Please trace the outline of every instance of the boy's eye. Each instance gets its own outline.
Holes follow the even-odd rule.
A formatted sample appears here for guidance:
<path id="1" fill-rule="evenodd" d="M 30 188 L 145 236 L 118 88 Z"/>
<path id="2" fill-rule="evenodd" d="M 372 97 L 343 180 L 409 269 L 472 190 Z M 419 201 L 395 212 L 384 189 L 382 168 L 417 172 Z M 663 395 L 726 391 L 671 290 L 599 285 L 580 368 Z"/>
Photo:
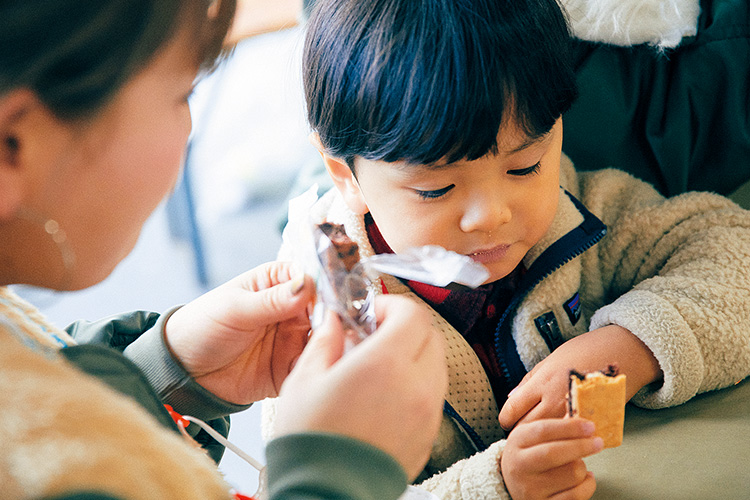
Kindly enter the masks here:
<path id="1" fill-rule="evenodd" d="M 450 185 L 443 188 L 435 190 L 415 190 L 419 197 L 426 200 L 431 199 L 435 199 L 443 196 L 447 193 L 452 189 L 453 189 L 454 185 Z"/>
<path id="2" fill-rule="evenodd" d="M 537 162 L 536 164 L 530 167 L 520 169 L 508 170 L 508 174 L 515 176 L 525 176 L 535 174 L 539 172 L 540 166 L 540 162 Z"/>

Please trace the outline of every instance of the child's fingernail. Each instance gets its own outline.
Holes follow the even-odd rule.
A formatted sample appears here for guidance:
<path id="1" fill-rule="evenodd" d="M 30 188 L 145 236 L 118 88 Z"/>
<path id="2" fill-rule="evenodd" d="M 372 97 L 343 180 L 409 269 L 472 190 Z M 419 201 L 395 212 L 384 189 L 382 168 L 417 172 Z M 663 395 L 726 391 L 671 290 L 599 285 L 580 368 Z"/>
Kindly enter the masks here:
<path id="1" fill-rule="evenodd" d="M 291 282 L 292 295 L 296 295 L 301 292 L 304 287 L 305 283 L 305 274 L 298 274 Z"/>
<path id="2" fill-rule="evenodd" d="M 604 444 L 604 439 L 600 437 L 596 437 L 594 440 L 594 445 L 597 452 L 603 450 L 605 445 Z"/>
<path id="3" fill-rule="evenodd" d="M 589 421 L 585 421 L 584 423 L 583 421 L 583 430 L 586 435 L 593 435 L 595 431 L 595 425 L 593 422 Z"/>

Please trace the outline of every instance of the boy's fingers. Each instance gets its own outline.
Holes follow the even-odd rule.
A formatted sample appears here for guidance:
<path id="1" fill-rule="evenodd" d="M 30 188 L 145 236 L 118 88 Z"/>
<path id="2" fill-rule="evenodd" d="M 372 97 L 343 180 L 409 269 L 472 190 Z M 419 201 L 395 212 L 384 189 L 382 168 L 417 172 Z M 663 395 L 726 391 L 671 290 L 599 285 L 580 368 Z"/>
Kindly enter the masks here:
<path id="1" fill-rule="evenodd" d="M 565 417 L 567 413 L 567 400 L 560 398 L 552 403 L 551 403 L 543 398 L 540 402 L 518 420 L 517 425 L 523 423 L 528 423 L 536 420 Z"/>
<path id="2" fill-rule="evenodd" d="M 541 394 L 535 394 L 529 389 L 533 385 L 526 384 L 524 385 L 519 385 L 509 396 L 499 413 L 499 422 L 502 428 L 506 430 L 512 429 L 521 419 L 541 402 Z"/>
<path id="3" fill-rule="evenodd" d="M 521 448 L 530 448 L 537 445 L 554 441 L 573 439 L 585 438 L 593 436 L 595 429 L 593 422 L 578 417 L 562 419 L 556 418 L 535 421 L 524 425 L 520 425 L 514 430 L 516 443 Z"/>
<path id="4" fill-rule="evenodd" d="M 547 496 L 551 496 L 557 493 L 572 489 L 580 485 L 589 477 L 589 473 L 583 460 L 579 459 L 550 470 L 546 471 L 540 476 L 540 480 L 551 488 L 547 491 Z"/>
<path id="5" fill-rule="evenodd" d="M 572 488 L 555 494 L 549 497 L 549 500 L 578 500 L 589 499 L 593 496 L 596 489 L 596 482 L 593 473 L 588 472 L 585 479 L 578 485 Z"/>
<path id="6" fill-rule="evenodd" d="M 539 446 L 535 446 L 524 450 L 526 462 L 538 472 L 547 471 L 558 468 L 570 463 L 599 452 L 603 449 L 603 440 L 599 437 L 588 437 L 590 438 L 568 439 L 549 442 Z"/>

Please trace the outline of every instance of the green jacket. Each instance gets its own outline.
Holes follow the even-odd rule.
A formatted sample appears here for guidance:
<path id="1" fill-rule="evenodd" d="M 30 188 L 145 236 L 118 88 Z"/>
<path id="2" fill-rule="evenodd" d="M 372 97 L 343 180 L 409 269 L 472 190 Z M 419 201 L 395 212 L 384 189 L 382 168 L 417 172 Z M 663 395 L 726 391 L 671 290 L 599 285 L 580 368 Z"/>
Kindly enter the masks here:
<path id="1" fill-rule="evenodd" d="M 666 197 L 692 190 L 711 191 L 729 195 L 750 179 L 750 91 L 750 4 L 744 0 L 702 0 L 696 35 L 687 37 L 674 49 L 661 50 L 646 44 L 627 47 L 577 40 L 575 47 L 575 62 L 580 96 L 564 117 L 564 150 L 579 170 L 595 170 L 611 167 L 626 171 L 654 185 Z"/>
<path id="2" fill-rule="evenodd" d="M 177 427 L 163 406 L 169 403 L 179 414 L 188 414 L 206 421 L 224 436 L 228 436 L 230 423 L 229 414 L 248 409 L 249 405 L 235 405 L 217 398 L 194 381 L 170 355 L 162 337 L 163 324 L 172 312 L 161 315 L 153 312 L 135 311 L 92 322 L 82 321 L 74 323 L 65 330 L 80 344 L 61 351 L 72 363 L 91 375 L 104 381 L 113 388 L 132 397 L 144 406 L 162 423 L 177 432 Z M 197 426 L 188 426 L 188 430 L 196 441 L 209 452 L 210 456 L 219 463 L 225 448 Z M 149 403 L 155 397 L 160 403 L 154 406 Z M 105 346 L 112 349 L 101 348 L 94 349 L 93 346 Z M 129 366 L 128 360 L 136 366 Z"/>

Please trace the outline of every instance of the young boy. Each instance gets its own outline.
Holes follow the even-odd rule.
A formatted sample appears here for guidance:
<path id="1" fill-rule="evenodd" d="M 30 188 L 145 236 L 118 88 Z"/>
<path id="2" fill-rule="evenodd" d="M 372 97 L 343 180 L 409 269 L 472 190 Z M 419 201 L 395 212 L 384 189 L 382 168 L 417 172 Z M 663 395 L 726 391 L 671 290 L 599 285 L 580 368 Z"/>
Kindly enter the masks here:
<path id="1" fill-rule="evenodd" d="M 750 213 L 723 198 L 702 192 L 665 200 L 650 186 L 616 170 L 577 173 L 561 152 L 562 116 L 576 96 L 575 80 L 567 59 L 568 32 L 564 16 L 555 0 L 322 0 L 309 20 L 303 67 L 309 121 L 335 187 L 315 206 L 313 217 L 343 224 L 365 256 L 432 244 L 472 257 L 486 266 L 492 276 L 479 290 L 443 289 L 381 276 L 383 292 L 407 294 L 429 305 L 447 341 L 451 379 L 443 427 L 421 484 L 442 498 L 534 498 L 577 488 L 581 498 L 593 494 L 593 480 L 580 459 L 598 448 L 577 420 L 547 419 L 563 416 L 569 369 L 586 372 L 616 365 L 627 377 L 627 394 L 638 405 L 656 409 L 683 403 L 702 391 L 728 386 L 750 374 Z M 500 423 L 508 430 L 521 421 L 506 440 L 496 417 L 501 406 Z"/>

